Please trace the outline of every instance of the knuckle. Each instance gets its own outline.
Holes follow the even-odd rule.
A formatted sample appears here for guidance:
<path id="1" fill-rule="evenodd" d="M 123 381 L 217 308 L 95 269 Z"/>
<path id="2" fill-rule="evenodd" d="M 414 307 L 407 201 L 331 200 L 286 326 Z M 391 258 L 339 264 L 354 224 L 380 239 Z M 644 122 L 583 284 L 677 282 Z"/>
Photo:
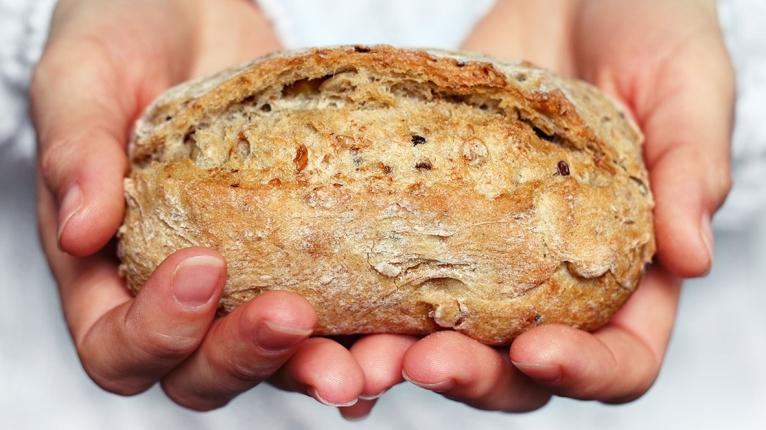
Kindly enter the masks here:
<path id="1" fill-rule="evenodd" d="M 206 348 L 204 351 L 205 360 L 208 366 L 217 374 L 222 375 L 231 382 L 233 386 L 251 386 L 256 385 L 271 375 L 276 369 L 278 364 L 273 362 L 273 360 L 267 359 L 251 349 L 236 351 L 227 351 L 216 348 Z"/>
<path id="2" fill-rule="evenodd" d="M 269 369 L 257 363 L 253 364 L 249 363 L 245 364 L 237 361 L 233 361 L 228 365 L 227 372 L 233 379 L 251 384 L 258 383 L 268 375 Z"/>
<path id="3" fill-rule="evenodd" d="M 128 381 L 127 379 L 116 376 L 113 369 L 108 369 L 102 364 L 97 361 L 85 357 L 81 355 L 80 359 L 83 367 L 86 373 L 95 384 L 104 390 L 111 393 L 123 396 L 131 396 L 139 394 L 147 390 L 153 384 L 144 382 L 141 383 Z"/>
<path id="4" fill-rule="evenodd" d="M 199 342 L 197 338 L 193 337 L 173 335 L 163 333 L 155 331 L 145 331 L 138 339 L 137 343 L 142 352 L 153 359 L 157 359 L 161 361 L 168 361 L 183 358 L 195 350 Z"/>
<path id="5" fill-rule="evenodd" d="M 222 353 L 217 353 L 208 357 L 208 361 L 211 367 L 221 372 L 231 379 L 247 385 L 252 385 L 256 384 L 265 378 L 270 372 L 268 365 L 264 365 L 256 356 L 254 359 L 243 359 L 240 357 L 232 357 Z"/>

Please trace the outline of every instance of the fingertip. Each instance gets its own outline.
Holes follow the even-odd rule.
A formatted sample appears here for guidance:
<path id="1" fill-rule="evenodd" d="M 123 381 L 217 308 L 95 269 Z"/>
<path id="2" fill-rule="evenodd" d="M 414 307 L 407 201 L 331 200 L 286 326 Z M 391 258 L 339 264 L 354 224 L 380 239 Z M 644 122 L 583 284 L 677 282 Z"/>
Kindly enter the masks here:
<path id="1" fill-rule="evenodd" d="M 365 389 L 365 392 L 374 392 L 374 394 L 360 394 L 359 398 L 363 400 L 369 401 L 373 401 L 376 400 L 384 395 L 390 389 L 385 389 L 375 392 L 374 391 Z M 401 373 L 400 371 L 399 378 L 400 380 L 404 378 L 401 378 Z"/>
<path id="2" fill-rule="evenodd" d="M 321 337 L 312 337 L 302 342 L 292 356 L 277 372 L 270 382 L 281 389 L 305 393 L 321 403 L 333 406 L 350 406 L 356 403 L 364 388 L 364 373 L 348 350 L 338 343 L 330 339 Z"/>
<path id="3" fill-rule="evenodd" d="M 155 270 L 139 292 L 134 306 L 144 314 L 143 319 L 156 319 L 191 318 L 201 313 L 211 316 L 217 307 L 226 278 L 226 261 L 219 253 L 212 249 L 201 247 L 189 247 L 177 251 L 165 258 Z"/>
<path id="4" fill-rule="evenodd" d="M 402 381 L 402 362 L 405 352 L 418 340 L 413 336 L 389 334 L 377 334 L 363 337 L 352 346 L 350 352 L 363 370 L 365 377 L 365 387 L 360 397 L 366 400 L 372 400 L 378 398 L 390 388 Z"/>
<path id="5" fill-rule="evenodd" d="M 593 334 L 580 330 L 562 327 L 545 329 L 533 329 L 538 333 L 533 333 L 516 347 L 511 349 L 511 360 L 518 369 L 537 383 L 544 386 L 554 394 L 581 399 L 591 399 L 620 402 L 636 398 L 648 389 L 655 376 L 655 363 L 645 345 L 633 337 L 634 335 L 619 328 L 608 326 Z"/>
<path id="6" fill-rule="evenodd" d="M 450 399 L 459 401 L 480 409 L 514 411 L 528 411 L 540 408 L 549 400 L 549 393 L 526 378 L 512 366 L 505 352 L 484 344 L 458 332 L 446 331 L 435 336 L 431 335 L 411 348 L 408 354 L 403 371 L 403 378 L 421 387 L 441 394 Z"/>
<path id="7" fill-rule="evenodd" d="M 471 379 L 476 366 L 472 363 L 485 347 L 477 341 L 458 332 L 450 330 L 443 330 L 429 335 L 417 342 L 408 349 L 403 359 L 402 375 L 404 379 L 426 389 L 437 392 L 447 391 L 455 387 L 459 380 Z M 501 359 L 494 354 L 491 358 Z M 481 357 L 486 358 L 482 353 Z"/>
<path id="8" fill-rule="evenodd" d="M 571 337 L 579 336 L 580 331 L 567 325 L 559 324 L 544 324 L 526 331 L 517 337 L 511 345 L 509 352 L 512 362 L 551 362 L 556 360 L 559 356 L 562 341 Z"/>
<path id="9" fill-rule="evenodd" d="M 657 252 L 656 256 L 662 266 L 672 273 L 684 278 L 689 278 L 705 276 L 710 272 L 713 262 L 713 242 L 712 233 L 706 234 L 704 221 L 698 223 L 690 219 L 682 224 L 677 220 L 665 225 L 661 220 L 669 217 L 662 217 L 658 215 L 658 223 L 656 228 Z"/>
<path id="10" fill-rule="evenodd" d="M 71 212 L 64 212 L 60 214 L 61 221 L 58 231 L 58 245 L 60 250 L 76 257 L 84 257 L 92 255 L 102 249 L 114 236 L 121 223 L 124 210 L 124 205 L 121 192 L 119 201 L 93 201 L 84 196 L 75 197 L 81 199 L 76 209 Z M 75 195 L 80 194 L 80 190 L 71 190 Z M 67 198 L 72 199 L 73 194 L 68 194 Z"/>
<path id="11" fill-rule="evenodd" d="M 346 407 L 339 407 L 339 411 L 341 415 L 345 420 L 354 422 L 364 420 L 369 417 L 372 409 L 376 405 L 376 400 L 364 400 L 360 395 L 360 400 L 356 404 Z"/>
<path id="12" fill-rule="evenodd" d="M 698 277 L 708 273 L 713 263 L 713 236 L 710 224 L 709 194 L 706 190 L 705 182 L 699 178 L 698 167 L 693 160 L 684 157 L 691 157 L 686 150 L 670 150 L 657 160 L 651 171 L 651 181 L 656 204 L 654 212 L 658 260 L 671 272 L 682 277 Z"/>
<path id="13" fill-rule="evenodd" d="M 312 397 L 316 400 L 324 405 L 332 407 L 351 407 L 357 404 L 359 400 L 358 396 L 353 398 L 353 399 L 345 401 L 341 400 L 340 401 L 332 400 L 326 398 L 320 394 L 318 389 L 310 386 L 307 390 L 307 394 Z"/>
<path id="14" fill-rule="evenodd" d="M 243 305 L 239 313 L 239 333 L 248 333 L 261 354 L 266 357 L 280 357 L 290 353 L 311 335 L 317 322 L 316 313 L 308 302 L 302 297 L 294 293 L 279 291 L 267 291 Z"/>
<path id="15" fill-rule="evenodd" d="M 101 249 L 112 239 L 123 220 L 125 208 L 123 181 L 126 168 L 126 160 L 121 148 L 114 145 L 106 145 L 98 154 L 90 154 L 91 159 L 83 160 L 76 172 L 67 173 L 76 179 L 54 192 L 59 196 L 58 219 L 58 245 L 61 250 L 78 257 L 91 255 Z"/>
<path id="16" fill-rule="evenodd" d="M 434 350 L 445 332 L 435 332 L 421 339 L 410 347 L 405 353 L 402 359 L 402 378 L 410 382 L 417 381 L 426 381 L 426 383 L 436 382 L 437 383 L 446 380 L 448 376 L 441 368 L 439 356 Z"/>
<path id="17" fill-rule="evenodd" d="M 590 342 L 587 338 L 590 334 L 565 325 L 557 324 L 549 324 L 534 328 L 524 333 L 514 340 L 509 351 L 510 358 L 513 365 L 526 375 L 538 382 L 546 384 L 555 384 L 561 381 L 564 370 L 571 361 L 578 359 L 578 348 L 583 348 Z"/>
<path id="18" fill-rule="evenodd" d="M 256 325 L 263 320 L 277 326 L 313 331 L 318 321 L 318 317 L 314 308 L 305 298 L 298 294 L 286 291 L 272 290 L 262 293 L 249 302 L 242 316 L 242 323 L 251 327 Z"/>
<path id="19" fill-rule="evenodd" d="M 57 238 L 61 243 L 62 234 L 65 230 L 70 220 L 78 214 L 82 210 L 84 202 L 82 190 L 78 183 L 74 183 L 65 191 L 59 205 Z"/>
<path id="20" fill-rule="evenodd" d="M 211 255 L 195 255 L 184 259 L 176 266 L 172 277 L 171 286 L 172 295 L 176 302 L 183 307 L 191 310 L 208 305 L 213 301 L 218 302 L 225 278 L 225 263 L 220 257 Z M 212 300 L 215 296 L 216 300 Z"/>
<path id="21" fill-rule="evenodd" d="M 164 276 L 168 276 L 177 271 L 178 267 L 187 262 L 200 261 L 208 262 L 215 270 L 221 270 L 225 276 L 226 266 L 226 260 L 221 254 L 214 249 L 205 247 L 194 246 L 180 249 L 167 256 L 154 271 L 153 275 Z"/>

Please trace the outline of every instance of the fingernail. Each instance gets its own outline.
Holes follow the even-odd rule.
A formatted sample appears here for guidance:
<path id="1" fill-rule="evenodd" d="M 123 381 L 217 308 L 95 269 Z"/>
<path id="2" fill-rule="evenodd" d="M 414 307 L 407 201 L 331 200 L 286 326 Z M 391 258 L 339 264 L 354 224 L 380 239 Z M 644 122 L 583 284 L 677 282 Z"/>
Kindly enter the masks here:
<path id="1" fill-rule="evenodd" d="M 321 397 L 316 389 L 311 386 L 307 391 L 307 393 L 321 403 L 328 406 L 337 407 L 347 407 L 352 406 L 357 403 L 359 399 L 356 398 L 348 402 L 342 403 L 337 403 L 331 402 Z"/>
<path id="2" fill-rule="evenodd" d="M 561 378 L 561 373 L 559 365 L 531 363 L 518 362 L 512 361 L 512 364 L 528 376 L 539 382 L 548 383 L 557 383 Z"/>
<path id="3" fill-rule="evenodd" d="M 60 205 L 59 212 L 57 237 L 60 238 L 67 224 L 70 220 L 82 207 L 83 203 L 82 192 L 80 186 L 75 182 L 65 193 Z"/>
<path id="4" fill-rule="evenodd" d="M 714 244 L 714 239 L 710 216 L 703 213 L 700 226 L 701 238 L 703 242 L 707 249 L 710 263 L 712 264 L 714 253 L 713 242 Z"/>
<path id="5" fill-rule="evenodd" d="M 442 392 L 447 391 L 455 385 L 453 380 L 449 379 L 433 383 L 426 383 L 414 380 L 403 370 L 402 373 L 402 377 L 406 380 L 420 387 L 436 392 Z"/>
<path id="6" fill-rule="evenodd" d="M 364 395 L 360 394 L 358 398 L 365 400 L 374 400 L 379 398 L 389 390 L 385 389 L 374 395 Z"/>
<path id="7" fill-rule="evenodd" d="M 172 282 L 172 291 L 175 298 L 180 304 L 186 307 L 198 307 L 207 303 L 215 293 L 217 286 L 222 275 L 224 263 L 221 259 L 210 256 L 195 256 L 183 260 L 176 268 Z"/>
<path id="8" fill-rule="evenodd" d="M 267 321 L 261 322 L 256 330 L 255 337 L 256 344 L 263 349 L 270 352 L 282 352 L 297 345 L 311 334 L 313 330 L 305 328 L 291 327 Z"/>

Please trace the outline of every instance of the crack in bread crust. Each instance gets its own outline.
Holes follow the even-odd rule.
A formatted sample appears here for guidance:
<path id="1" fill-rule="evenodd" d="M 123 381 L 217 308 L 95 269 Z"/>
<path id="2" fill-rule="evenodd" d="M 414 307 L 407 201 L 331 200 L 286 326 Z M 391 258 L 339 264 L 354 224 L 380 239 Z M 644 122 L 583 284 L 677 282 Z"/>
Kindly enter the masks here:
<path id="1" fill-rule="evenodd" d="M 347 47 L 301 50 L 263 57 L 247 65 L 177 87 L 158 97 L 137 124 L 129 147 L 132 169 L 126 182 L 127 214 L 120 235 L 121 272 L 136 292 L 159 263 L 172 252 L 188 245 L 212 246 L 227 258 L 229 274 L 221 304 L 225 312 L 262 292 L 275 289 L 299 292 L 316 307 L 319 317 L 318 335 L 387 332 L 423 334 L 448 326 L 490 344 L 506 344 L 523 330 L 540 323 L 559 322 L 589 329 L 602 325 L 633 291 L 654 251 L 651 208 L 653 204 L 641 155 L 642 135 L 615 103 L 589 85 L 562 78 L 526 63 L 503 63 L 484 57 L 439 51 L 405 50 L 375 45 L 361 50 Z"/>

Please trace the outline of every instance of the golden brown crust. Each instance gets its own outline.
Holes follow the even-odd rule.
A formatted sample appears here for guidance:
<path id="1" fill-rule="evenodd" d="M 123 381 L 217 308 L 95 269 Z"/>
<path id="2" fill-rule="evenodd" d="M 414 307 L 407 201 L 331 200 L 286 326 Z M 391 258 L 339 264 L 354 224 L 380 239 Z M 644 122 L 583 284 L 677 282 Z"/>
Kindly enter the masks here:
<path id="1" fill-rule="evenodd" d="M 655 249 L 647 175 L 640 158 L 641 134 L 613 103 L 587 84 L 566 80 L 526 64 L 503 64 L 486 58 L 434 51 L 403 50 L 381 46 L 328 48 L 269 56 L 244 67 L 174 89 L 154 102 L 138 125 L 129 150 L 134 168 L 126 182 L 128 209 L 120 235 L 121 270 L 135 292 L 164 258 L 177 249 L 194 245 L 211 246 L 227 257 L 229 276 L 221 306 L 227 311 L 267 289 L 298 291 L 314 305 L 319 315 L 318 335 L 387 332 L 421 334 L 451 327 L 489 344 L 505 344 L 529 326 L 556 321 L 591 330 L 603 324 L 631 294 Z"/>

